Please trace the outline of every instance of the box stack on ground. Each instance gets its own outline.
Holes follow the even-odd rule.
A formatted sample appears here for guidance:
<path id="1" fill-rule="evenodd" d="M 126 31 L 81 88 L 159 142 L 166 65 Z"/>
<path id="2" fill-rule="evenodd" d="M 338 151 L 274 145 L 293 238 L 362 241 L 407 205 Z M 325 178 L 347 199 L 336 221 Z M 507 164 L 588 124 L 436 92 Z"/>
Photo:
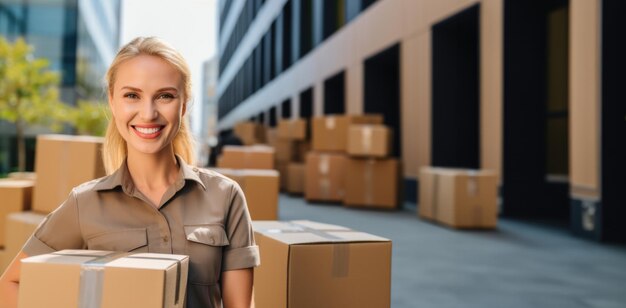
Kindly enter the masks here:
<path id="1" fill-rule="evenodd" d="M 250 145 L 261 144 L 266 142 L 266 134 L 265 129 L 266 129 L 263 125 L 249 121 L 241 122 L 235 125 L 233 130 L 235 135 L 239 138 L 244 145 Z"/>
<path id="2" fill-rule="evenodd" d="M 486 170 L 477 170 L 425 167 L 420 169 L 419 180 L 419 197 L 418 216 L 424 219 L 434 221 L 455 228 L 478 228 L 491 229 L 497 227 L 497 177 L 494 172 Z"/>
<path id="3" fill-rule="evenodd" d="M 0 244 L 4 246 L 4 250 L 0 256 L 0 266 L 3 271 L 21 249 L 23 245 L 45 216 L 57 208 L 68 196 L 72 188 L 80 184 L 105 175 L 101 157 L 103 138 L 83 136 L 57 135 L 39 135 L 37 138 L 35 164 L 35 176 L 31 173 L 14 173 L 11 178 L 17 178 L 21 180 L 6 180 L 0 181 L 0 197 L 3 201 L 0 211 Z"/>
<path id="4" fill-rule="evenodd" d="M 279 185 L 280 177 L 278 172 L 274 170 L 275 164 L 275 152 L 273 147 L 266 145 L 257 144 L 249 146 L 225 146 L 221 155 L 217 160 L 217 169 L 214 170 L 236 181 L 241 187 L 244 193 L 252 220 L 267 219 L 265 220 L 277 219 L 278 215 L 278 203 Z"/>
<path id="5" fill-rule="evenodd" d="M 392 244 L 390 240 L 366 233 L 354 231 L 344 227 L 307 221 L 254 221 L 253 225 L 256 239 L 262 258 L 261 265 L 254 270 L 255 302 L 257 307 L 282 307 L 286 308 L 329 307 L 355 308 L 360 307 L 390 307 L 391 252 Z"/>
<path id="6" fill-rule="evenodd" d="M 321 117 L 314 117 L 312 121 L 312 151 L 307 154 L 306 163 L 305 198 L 309 201 L 334 202 L 343 202 L 346 192 L 345 180 L 347 175 L 352 180 L 352 175 L 347 174 L 348 158 L 347 154 L 348 146 L 348 137 L 350 125 L 357 124 L 382 124 L 383 120 L 382 115 L 330 115 Z"/>
<path id="7" fill-rule="evenodd" d="M 305 174 L 304 176 L 306 154 L 310 149 L 310 143 L 307 132 L 308 122 L 304 119 L 283 119 L 278 122 L 278 127 L 276 130 L 276 139 L 274 143 L 276 151 L 276 165 L 281 175 L 281 189 L 292 194 L 304 194 L 304 186 Z"/>
<path id="8" fill-rule="evenodd" d="M 397 209 L 400 198 L 400 168 L 398 160 L 389 156 L 391 148 L 391 128 L 380 124 L 351 124 L 348 129 L 347 152 L 349 157 L 347 161 L 346 174 L 351 178 L 345 182 L 345 189 L 346 193 L 343 202 L 346 207 L 367 207 L 383 209 Z"/>

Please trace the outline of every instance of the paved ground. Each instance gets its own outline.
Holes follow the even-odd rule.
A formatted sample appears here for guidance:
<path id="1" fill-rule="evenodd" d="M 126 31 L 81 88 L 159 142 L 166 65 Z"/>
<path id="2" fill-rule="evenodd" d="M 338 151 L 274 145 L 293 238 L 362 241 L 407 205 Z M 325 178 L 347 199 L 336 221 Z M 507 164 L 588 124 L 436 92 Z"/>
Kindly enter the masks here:
<path id="1" fill-rule="evenodd" d="M 281 220 L 306 219 L 340 225 L 390 238 L 393 242 L 392 273 L 392 308 L 433 307 L 441 308 L 454 307 L 584 307 L 621 308 L 626 307 L 626 247 L 601 244 L 572 237 L 565 228 L 520 221 L 501 219 L 497 231 L 457 231 L 423 221 L 415 216 L 415 205 L 407 204 L 403 210 L 394 212 L 348 209 L 338 205 L 308 204 L 300 198 L 281 194 L 279 215 Z"/>

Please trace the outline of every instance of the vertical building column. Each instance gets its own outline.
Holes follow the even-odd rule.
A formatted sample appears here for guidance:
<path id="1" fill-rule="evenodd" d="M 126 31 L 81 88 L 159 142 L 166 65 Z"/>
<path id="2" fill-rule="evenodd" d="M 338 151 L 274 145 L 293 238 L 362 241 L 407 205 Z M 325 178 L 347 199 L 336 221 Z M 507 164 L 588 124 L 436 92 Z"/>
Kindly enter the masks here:
<path id="1" fill-rule="evenodd" d="M 363 114 L 363 93 L 364 71 L 362 62 L 356 62 L 346 69 L 346 114 Z"/>
<path id="2" fill-rule="evenodd" d="M 324 0 L 313 0 L 312 7 L 313 5 L 313 48 L 318 45 L 323 41 L 324 11 L 324 4 L 325 6 Z"/>
<path id="3" fill-rule="evenodd" d="M 569 130 L 570 134 L 570 148 L 569 152 L 570 162 L 571 219 L 572 229 L 576 234 L 596 239 L 602 239 L 602 211 L 600 181 L 600 52 L 601 15 L 600 10 L 601 0 L 570 0 L 570 85 L 569 90 L 570 104 L 569 108 L 570 112 Z"/>
<path id="4" fill-rule="evenodd" d="M 503 83 L 503 51 L 504 5 L 503 0 L 483 0 L 481 4 L 480 25 L 480 97 L 480 156 L 481 168 L 495 171 L 501 179 L 502 161 L 503 150 L 502 145 Z"/>
<path id="5" fill-rule="evenodd" d="M 320 81 L 316 81 L 315 85 L 313 87 L 313 116 L 320 116 L 324 115 L 324 85 L 322 80 L 318 80 Z"/>

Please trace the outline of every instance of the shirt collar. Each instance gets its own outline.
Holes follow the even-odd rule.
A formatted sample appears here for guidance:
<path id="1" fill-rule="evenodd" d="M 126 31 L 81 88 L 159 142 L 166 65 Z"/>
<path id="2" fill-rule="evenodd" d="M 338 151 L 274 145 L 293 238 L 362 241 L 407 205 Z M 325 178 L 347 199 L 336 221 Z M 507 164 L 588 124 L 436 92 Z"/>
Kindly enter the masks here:
<path id="1" fill-rule="evenodd" d="M 94 186 L 94 190 L 98 191 L 105 190 L 110 190 L 115 188 L 121 186 L 124 191 L 131 194 L 134 189 L 134 184 L 128 170 L 126 158 L 119 168 L 112 174 L 103 178 Z M 185 162 L 183 158 L 178 155 L 175 155 L 178 163 L 180 167 L 178 179 L 174 184 L 178 190 L 182 188 L 187 180 L 192 180 L 198 182 L 206 191 L 206 187 L 199 175 L 200 172 L 198 168 L 190 166 Z"/>

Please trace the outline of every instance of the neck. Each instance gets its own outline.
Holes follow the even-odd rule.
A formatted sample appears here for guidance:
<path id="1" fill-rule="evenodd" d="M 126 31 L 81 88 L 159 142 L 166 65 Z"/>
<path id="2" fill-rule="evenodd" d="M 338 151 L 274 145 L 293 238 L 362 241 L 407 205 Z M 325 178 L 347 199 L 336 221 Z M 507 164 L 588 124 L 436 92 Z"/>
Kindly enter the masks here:
<path id="1" fill-rule="evenodd" d="M 147 154 L 134 151 L 129 148 L 127 162 L 128 169 L 132 179 L 136 186 L 149 189 L 163 187 L 169 187 L 176 180 L 179 168 L 172 148 L 167 148 L 160 152 L 153 154 Z"/>

